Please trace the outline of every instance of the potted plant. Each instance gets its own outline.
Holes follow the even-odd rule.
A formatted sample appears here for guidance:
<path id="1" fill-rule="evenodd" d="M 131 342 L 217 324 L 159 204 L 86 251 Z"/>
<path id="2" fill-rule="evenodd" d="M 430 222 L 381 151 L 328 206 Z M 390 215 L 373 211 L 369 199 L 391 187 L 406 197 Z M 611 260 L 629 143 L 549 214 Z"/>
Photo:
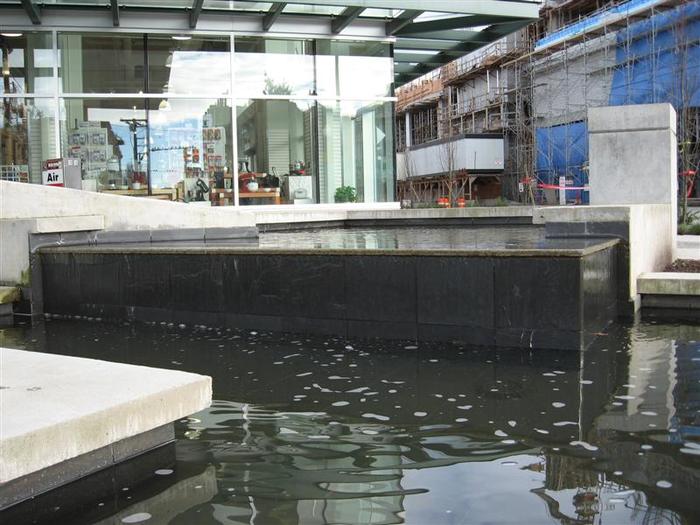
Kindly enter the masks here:
<path id="1" fill-rule="evenodd" d="M 134 172 L 132 176 L 132 183 L 131 185 L 132 189 L 136 190 L 141 189 L 142 185 L 146 184 L 145 175 L 143 172 Z"/>
<path id="2" fill-rule="evenodd" d="M 341 186 L 336 189 L 335 196 L 335 203 L 346 203 L 348 202 L 352 203 L 357 201 L 357 196 L 355 188 L 351 186 Z"/>

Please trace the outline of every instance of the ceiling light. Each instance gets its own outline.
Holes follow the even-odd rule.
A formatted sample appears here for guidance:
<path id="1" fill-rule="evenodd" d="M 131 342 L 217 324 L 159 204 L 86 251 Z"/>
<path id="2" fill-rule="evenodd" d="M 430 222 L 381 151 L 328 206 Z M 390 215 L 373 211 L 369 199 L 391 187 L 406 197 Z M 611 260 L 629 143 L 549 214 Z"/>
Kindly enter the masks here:
<path id="1" fill-rule="evenodd" d="M 187 35 L 174 35 L 170 37 L 174 40 L 182 41 L 186 41 L 191 39 L 191 36 Z"/>
<path id="2" fill-rule="evenodd" d="M 20 32 L 18 33 L 8 32 L 7 32 L 0 33 L 1 37 L 2 36 L 11 38 L 20 37 L 24 34 Z"/>

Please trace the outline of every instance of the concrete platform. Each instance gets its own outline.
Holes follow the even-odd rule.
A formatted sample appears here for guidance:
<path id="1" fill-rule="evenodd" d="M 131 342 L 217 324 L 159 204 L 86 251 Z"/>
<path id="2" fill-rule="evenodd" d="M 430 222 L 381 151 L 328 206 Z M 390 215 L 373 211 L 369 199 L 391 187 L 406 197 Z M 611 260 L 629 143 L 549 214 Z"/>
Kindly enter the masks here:
<path id="1" fill-rule="evenodd" d="M 700 260 L 700 236 L 696 235 L 679 235 L 677 239 L 677 252 L 676 254 L 678 259 Z"/>
<path id="2" fill-rule="evenodd" d="M 640 295 L 643 308 L 696 310 L 700 312 L 700 274 L 696 273 L 657 272 L 641 274 L 637 282 L 638 291 Z"/>
<path id="3" fill-rule="evenodd" d="M 211 402 L 211 378 L 195 374 L 80 358 L 0 348 L 0 509 L 4 508 L 123 461 L 173 440 L 171 422 L 208 407 Z"/>

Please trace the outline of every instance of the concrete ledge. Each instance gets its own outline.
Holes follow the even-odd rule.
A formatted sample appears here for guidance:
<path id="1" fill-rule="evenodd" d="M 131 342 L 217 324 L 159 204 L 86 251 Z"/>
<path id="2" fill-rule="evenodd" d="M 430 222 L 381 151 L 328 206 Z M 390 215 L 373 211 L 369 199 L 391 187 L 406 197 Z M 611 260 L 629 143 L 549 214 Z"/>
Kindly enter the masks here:
<path id="1" fill-rule="evenodd" d="M 696 273 L 685 273 L 658 272 L 654 273 L 644 273 L 640 275 L 637 281 L 638 293 L 642 294 L 667 295 L 681 295 L 700 296 L 700 274 Z"/>
<path id="2" fill-rule="evenodd" d="M 172 423 L 134 436 L 50 466 L 46 468 L 9 481 L 0 485 L 0 509 L 4 509 L 53 490 L 100 471 L 111 467 L 174 441 L 174 431 Z"/>
<path id="3" fill-rule="evenodd" d="M 115 444 L 153 430 L 208 407 L 211 401 L 211 378 L 195 374 L 87 359 L 0 348 L 2 395 L 0 399 L 0 484 L 0 493 L 8 482 Z M 118 448 L 112 448 L 112 458 L 129 457 L 128 449 L 119 453 Z"/>
<path id="4" fill-rule="evenodd" d="M 20 300 L 21 295 L 20 293 L 20 289 L 17 287 L 0 286 L 0 304 L 11 304 Z"/>
<path id="5" fill-rule="evenodd" d="M 35 226 L 34 233 L 52 233 L 59 232 L 82 231 L 102 230 L 104 227 L 104 217 L 101 215 L 82 215 L 80 216 L 37 218 Z"/>

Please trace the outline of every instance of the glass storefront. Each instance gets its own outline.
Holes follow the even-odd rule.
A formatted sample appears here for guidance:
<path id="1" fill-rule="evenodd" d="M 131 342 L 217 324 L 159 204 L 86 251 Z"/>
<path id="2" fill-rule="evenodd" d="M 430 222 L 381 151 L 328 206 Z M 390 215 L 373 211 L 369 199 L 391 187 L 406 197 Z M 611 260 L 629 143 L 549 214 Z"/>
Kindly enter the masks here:
<path id="1" fill-rule="evenodd" d="M 42 162 L 60 157 L 78 160 L 82 190 L 192 202 L 209 201 L 211 205 L 234 205 L 336 202 L 339 192 L 355 196 L 357 202 L 377 202 L 394 200 L 394 163 L 392 103 L 393 61 L 388 43 L 278 38 L 118 33 L 36 31 L 1 37 L 3 70 L 0 172 L 2 179 L 41 183 Z"/>

